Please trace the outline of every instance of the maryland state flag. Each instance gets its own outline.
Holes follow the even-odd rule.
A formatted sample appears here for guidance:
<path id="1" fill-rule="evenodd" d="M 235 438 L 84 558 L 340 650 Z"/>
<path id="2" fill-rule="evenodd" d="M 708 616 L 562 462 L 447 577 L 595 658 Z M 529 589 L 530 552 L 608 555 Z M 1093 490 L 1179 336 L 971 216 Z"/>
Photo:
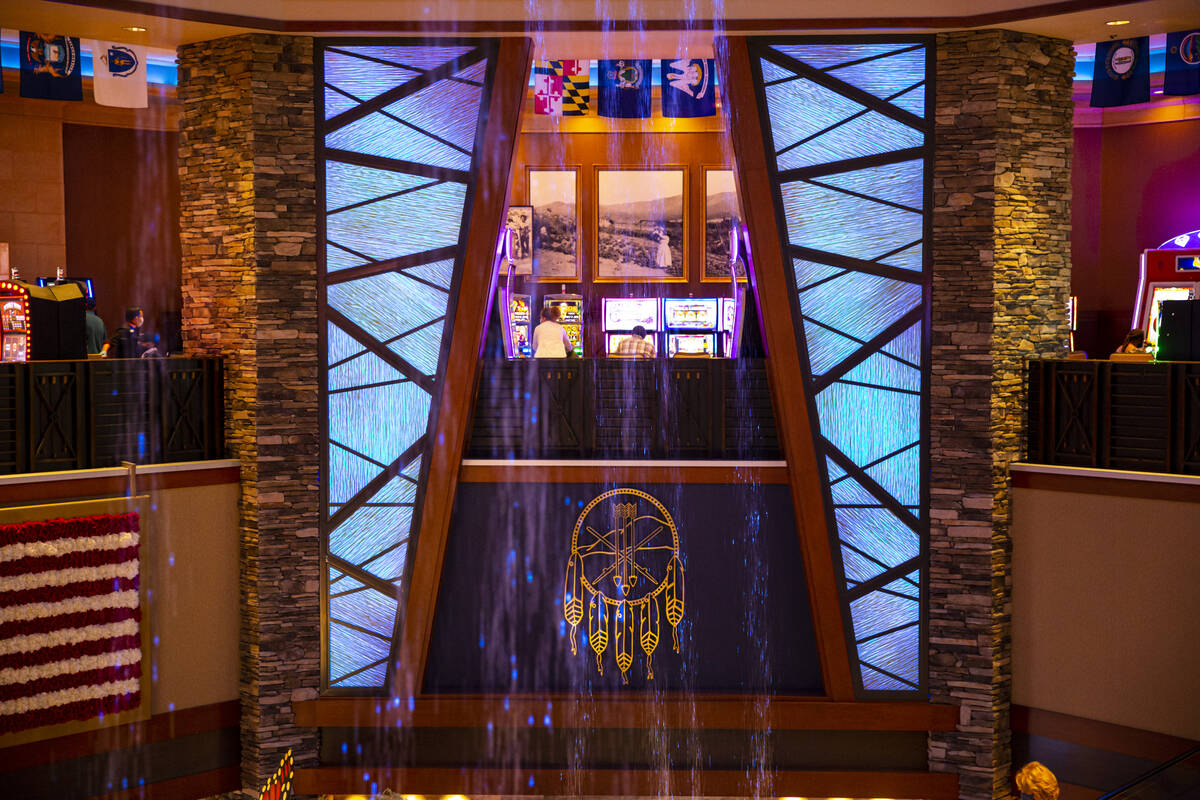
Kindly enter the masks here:
<path id="1" fill-rule="evenodd" d="M 646 59 L 599 60 L 599 91 L 598 112 L 600 116 L 615 118 L 647 118 L 652 116 L 652 60 Z"/>
<path id="2" fill-rule="evenodd" d="M 589 74 L 590 60 L 551 60 L 538 62 L 534 70 L 534 87 L 535 113 L 540 115 L 567 116 L 585 116 L 589 106 L 590 84 Z"/>
<path id="3" fill-rule="evenodd" d="M 20 31 L 20 95 L 29 98 L 77 101 L 82 101 L 82 83 L 79 38 L 62 35 L 37 33 Z"/>
<path id="4" fill-rule="evenodd" d="M 667 117 L 693 117 L 714 116 L 716 112 L 716 99 L 714 81 L 715 72 L 713 59 L 677 59 L 660 61 L 662 116 Z"/>
<path id="5" fill-rule="evenodd" d="M 1150 96 L 1149 36 L 1137 38 L 1097 43 L 1090 102 L 1091 107 L 1108 107 L 1128 105 L 1149 102 Z"/>
<path id="6" fill-rule="evenodd" d="M 1163 94 L 1176 96 L 1196 94 L 1200 93 L 1200 30 L 1167 33 Z"/>

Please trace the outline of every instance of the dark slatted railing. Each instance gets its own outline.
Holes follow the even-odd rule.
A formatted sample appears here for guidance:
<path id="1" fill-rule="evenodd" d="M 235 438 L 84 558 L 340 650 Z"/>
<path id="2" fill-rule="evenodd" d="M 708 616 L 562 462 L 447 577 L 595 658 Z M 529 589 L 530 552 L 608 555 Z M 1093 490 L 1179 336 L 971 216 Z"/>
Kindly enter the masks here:
<path id="1" fill-rule="evenodd" d="M 1098 360 L 1038 360 L 1028 362 L 1028 417 L 1027 460 L 1034 463 L 1184 474 L 1200 474 L 1200 362 L 1121 363 Z"/>
<path id="2" fill-rule="evenodd" d="M 778 459 L 780 454 L 765 367 L 761 360 L 687 359 L 666 360 L 598 359 L 485 361 L 480 375 L 467 454 L 470 458 Z"/>
<path id="3" fill-rule="evenodd" d="M 141 464 L 203 460 L 223 457 L 222 360 L 174 357 L 166 359 L 59 361 L 0 364 L 0 474 L 55 471 L 118 466 L 123 460 Z"/>

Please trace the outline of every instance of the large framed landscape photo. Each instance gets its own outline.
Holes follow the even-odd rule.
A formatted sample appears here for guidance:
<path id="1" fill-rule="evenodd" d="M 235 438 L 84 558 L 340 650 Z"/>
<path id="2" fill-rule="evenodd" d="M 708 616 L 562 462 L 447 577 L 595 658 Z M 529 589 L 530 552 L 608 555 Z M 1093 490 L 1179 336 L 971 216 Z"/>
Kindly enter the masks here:
<path id="1" fill-rule="evenodd" d="M 548 169 L 529 167 L 527 173 L 529 205 L 532 209 L 532 278 L 537 281 L 560 282 L 576 282 L 581 279 L 579 258 L 580 242 L 578 219 L 578 169 Z"/>
<path id="2" fill-rule="evenodd" d="M 701 282 L 730 281 L 730 255 L 731 239 L 735 230 L 741 223 L 739 206 L 733 170 L 723 167 L 705 167 L 703 172 L 705 197 L 704 248 Z M 737 266 L 739 281 L 746 281 L 744 266 L 740 262 Z"/>
<path id="3" fill-rule="evenodd" d="M 597 220 L 597 264 L 595 282 L 687 282 L 687 257 L 685 215 L 687 192 L 686 168 L 656 169 L 596 169 Z"/>

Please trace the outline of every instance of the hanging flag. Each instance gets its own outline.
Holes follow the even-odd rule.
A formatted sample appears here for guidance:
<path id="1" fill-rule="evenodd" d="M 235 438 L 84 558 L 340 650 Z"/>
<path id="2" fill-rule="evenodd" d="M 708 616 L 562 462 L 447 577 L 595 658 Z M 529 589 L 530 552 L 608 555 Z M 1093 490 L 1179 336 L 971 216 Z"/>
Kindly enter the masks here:
<path id="1" fill-rule="evenodd" d="M 1188 95 L 1200 93 L 1200 30 L 1167 33 L 1163 94 L 1168 95 Z"/>
<path id="2" fill-rule="evenodd" d="M 538 61 L 534 68 L 534 93 L 535 113 L 539 115 L 550 115 L 557 116 L 562 114 L 562 79 L 561 74 L 555 74 L 552 61 Z"/>
<path id="3" fill-rule="evenodd" d="M 589 103 L 589 60 L 552 60 L 538 62 L 534 69 L 534 89 L 535 113 L 541 115 L 566 116 L 586 116 Z"/>
<path id="4" fill-rule="evenodd" d="M 96 103 L 100 105 L 133 108 L 144 108 L 148 106 L 146 59 L 146 47 L 102 41 L 92 41 L 91 46 L 94 78 L 93 91 Z"/>
<path id="5" fill-rule="evenodd" d="M 714 59 L 676 59 L 660 61 L 662 116 L 667 117 L 693 117 L 714 116 L 716 111 L 714 77 Z"/>
<path id="6" fill-rule="evenodd" d="M 646 59 L 599 60 L 599 94 L 598 113 L 602 116 L 616 118 L 647 118 L 651 116 L 651 94 L 652 60 Z"/>
<path id="7" fill-rule="evenodd" d="M 589 76 L 590 60 L 565 60 L 550 62 L 562 76 L 562 115 L 567 116 L 585 116 L 588 112 L 590 97 L 590 80 Z"/>
<path id="8" fill-rule="evenodd" d="M 1090 102 L 1091 107 L 1108 107 L 1128 105 L 1148 102 L 1150 98 L 1149 37 L 1136 38 L 1097 43 Z"/>
<path id="9" fill-rule="evenodd" d="M 82 86 L 79 38 L 62 35 L 33 33 L 21 30 L 20 35 L 20 95 L 29 98 L 82 101 Z"/>

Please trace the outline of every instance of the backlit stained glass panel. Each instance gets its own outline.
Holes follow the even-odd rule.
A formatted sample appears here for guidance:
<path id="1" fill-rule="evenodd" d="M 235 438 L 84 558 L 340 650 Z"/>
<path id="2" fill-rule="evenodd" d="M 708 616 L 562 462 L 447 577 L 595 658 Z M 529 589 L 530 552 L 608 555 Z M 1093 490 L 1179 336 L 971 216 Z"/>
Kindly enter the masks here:
<path id="1" fill-rule="evenodd" d="M 477 137 L 483 121 L 487 78 L 495 50 L 491 43 L 449 45 L 356 43 L 319 46 L 323 86 L 319 101 L 325 159 L 322 164 L 324 255 L 323 399 L 327 422 L 322 480 L 327 495 L 322 530 L 326 544 L 325 588 L 327 625 L 324 679 L 329 688 L 382 689 L 386 686 L 411 542 L 421 514 L 417 504 L 431 415 L 442 373 L 450 293 L 460 258 L 458 250 Z"/>
<path id="2" fill-rule="evenodd" d="M 755 45 L 752 53 L 760 74 L 759 98 L 768 118 L 767 148 L 774 156 L 775 185 L 800 314 L 796 322 L 809 393 L 815 400 L 813 431 L 832 508 L 829 533 L 840 561 L 843 610 L 850 623 L 847 643 L 858 670 L 860 692 L 918 692 L 923 686 L 923 559 L 927 530 L 923 466 L 928 446 L 926 429 L 928 264 L 926 258 L 930 208 L 924 185 L 930 168 L 925 148 L 932 132 L 925 116 L 928 44 L 921 40 L 832 44 L 799 40 Z"/>

